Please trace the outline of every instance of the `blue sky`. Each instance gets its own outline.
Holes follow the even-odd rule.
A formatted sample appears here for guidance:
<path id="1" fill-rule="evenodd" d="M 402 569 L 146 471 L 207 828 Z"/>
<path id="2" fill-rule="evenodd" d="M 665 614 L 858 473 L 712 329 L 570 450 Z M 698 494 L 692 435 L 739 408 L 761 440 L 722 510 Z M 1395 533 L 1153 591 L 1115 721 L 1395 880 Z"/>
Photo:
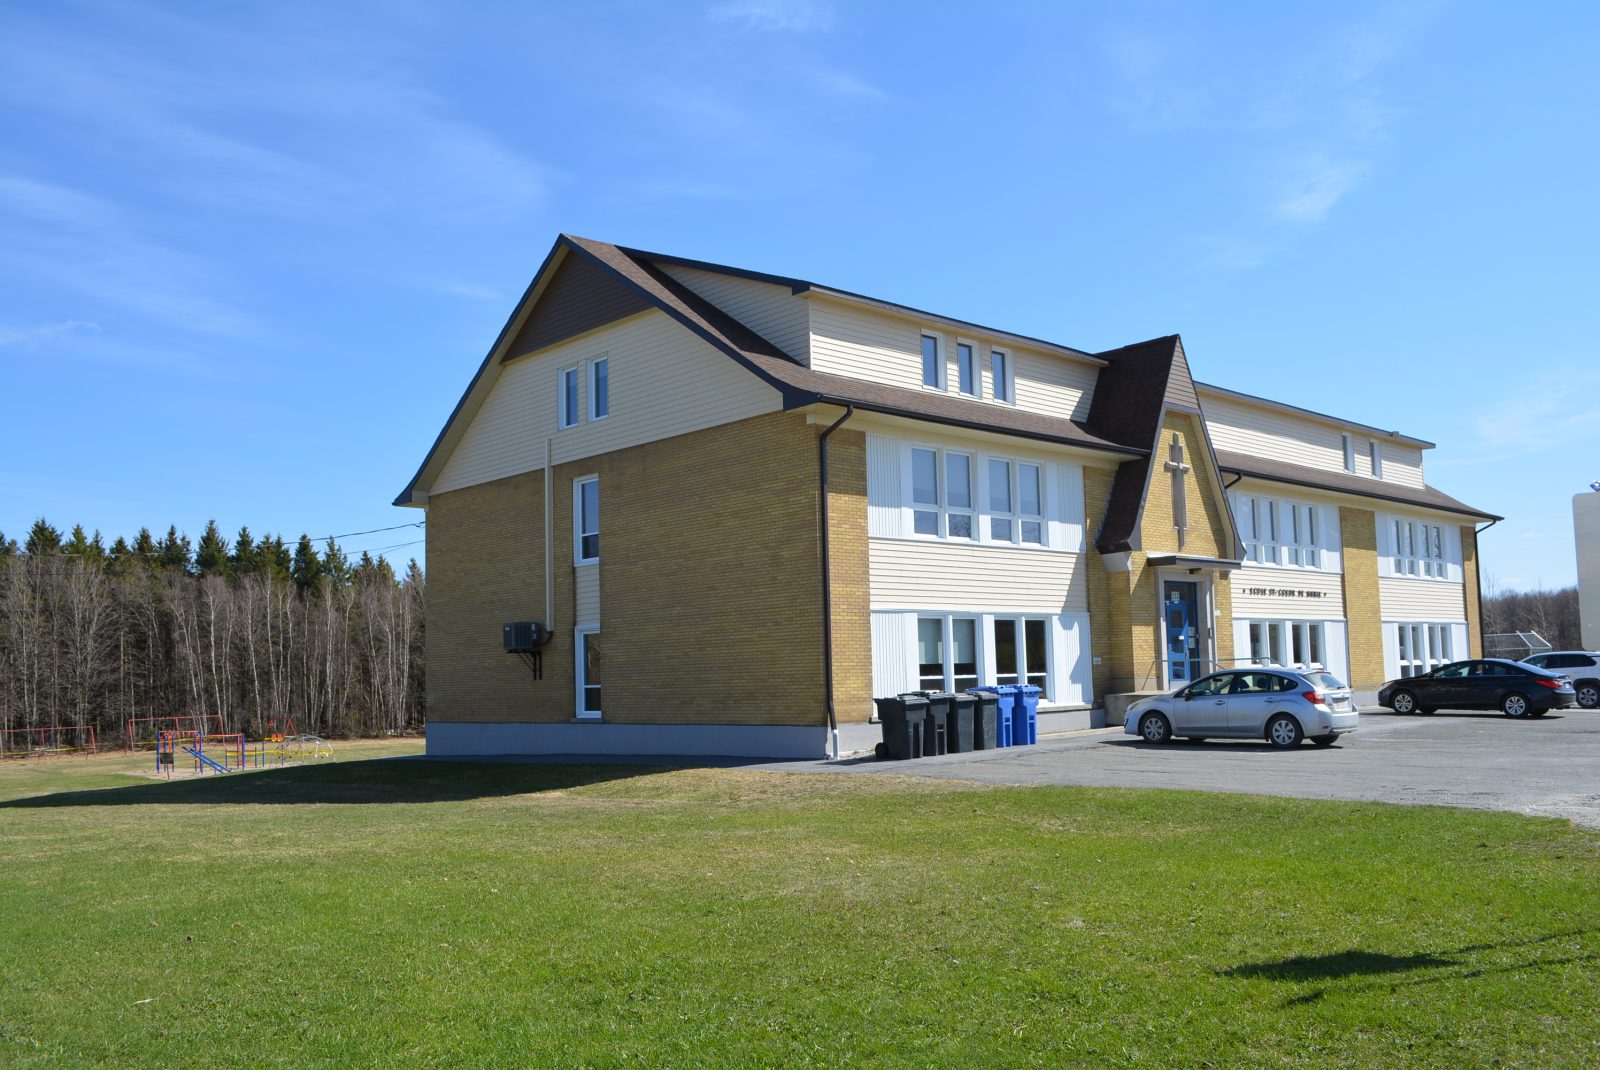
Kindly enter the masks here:
<path id="1" fill-rule="evenodd" d="M 1429 482 L 1507 519 L 1484 536 L 1485 570 L 1500 588 L 1573 583 L 1571 497 L 1600 476 L 1597 225 L 1600 5 L 1178 3 L 913 5 L 714 0 L 704 4 L 83 4 L 10 0 L 0 13 L 0 532 L 20 537 L 37 516 L 130 536 L 141 525 L 326 535 L 421 520 L 392 506 L 558 231 L 797 276 L 1095 350 L 1180 331 L 1199 378 L 1430 439 Z M 403 530 L 344 541 L 405 559 L 421 532 Z"/>

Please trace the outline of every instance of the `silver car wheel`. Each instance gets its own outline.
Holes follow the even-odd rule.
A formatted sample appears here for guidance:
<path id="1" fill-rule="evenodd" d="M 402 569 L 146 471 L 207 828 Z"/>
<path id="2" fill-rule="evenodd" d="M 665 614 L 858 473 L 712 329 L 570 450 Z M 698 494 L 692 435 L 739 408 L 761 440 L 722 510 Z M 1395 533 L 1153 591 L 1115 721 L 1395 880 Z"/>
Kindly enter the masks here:
<path id="1" fill-rule="evenodd" d="M 1506 716 L 1513 718 L 1525 717 L 1529 710 L 1529 704 L 1527 698 L 1519 693 L 1514 692 L 1505 696 L 1502 703 L 1502 709 Z"/>
<path id="2" fill-rule="evenodd" d="M 1169 724 L 1161 714 L 1151 713 L 1145 715 L 1140 722 L 1140 733 L 1143 739 L 1150 743 L 1167 743 L 1171 737 L 1171 732 Z"/>
<path id="3" fill-rule="evenodd" d="M 1286 715 L 1280 715 L 1273 719 L 1267 728 L 1267 739 L 1274 747 L 1285 748 L 1294 747 L 1300 743 L 1303 736 L 1302 731 L 1297 723 L 1290 717 Z"/>
<path id="4" fill-rule="evenodd" d="M 1408 692 L 1402 691 L 1396 693 L 1392 698 L 1392 710 L 1398 714 L 1409 714 L 1415 711 L 1416 705 L 1415 698 Z"/>
<path id="5" fill-rule="evenodd" d="M 1581 708 L 1591 709 L 1600 706 L 1600 686 L 1592 683 L 1586 683 L 1579 686 L 1576 692 L 1576 701 Z"/>

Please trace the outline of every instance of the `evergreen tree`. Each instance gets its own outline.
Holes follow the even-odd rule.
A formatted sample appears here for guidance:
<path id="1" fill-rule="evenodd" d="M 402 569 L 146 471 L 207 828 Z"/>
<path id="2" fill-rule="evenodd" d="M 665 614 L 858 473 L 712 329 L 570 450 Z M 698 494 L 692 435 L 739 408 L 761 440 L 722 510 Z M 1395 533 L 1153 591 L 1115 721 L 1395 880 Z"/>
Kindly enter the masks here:
<path id="1" fill-rule="evenodd" d="M 263 564 L 261 551 L 257 547 L 254 539 L 247 526 L 242 526 L 235 540 L 230 560 L 232 570 L 235 575 L 253 574 L 261 571 Z"/>
<path id="2" fill-rule="evenodd" d="M 141 527 L 130 550 L 131 554 L 136 558 L 138 562 L 148 568 L 153 568 L 157 565 L 159 553 L 156 543 L 148 527 Z"/>
<path id="3" fill-rule="evenodd" d="M 334 540 L 330 538 L 327 542 L 322 558 L 322 574 L 328 578 L 336 589 L 345 588 L 351 581 L 352 577 L 348 559 L 339 548 Z"/>
<path id="4" fill-rule="evenodd" d="M 292 556 L 281 536 L 277 535 L 268 537 L 259 544 L 259 551 L 263 571 L 267 572 L 279 578 L 288 578 L 292 571 Z"/>
<path id="5" fill-rule="evenodd" d="M 103 561 L 106 552 L 100 532 L 96 530 L 92 538 L 86 535 L 81 524 L 74 526 L 69 539 L 62 548 L 63 553 L 97 562 Z"/>
<path id="6" fill-rule="evenodd" d="M 307 534 L 302 534 L 294 552 L 290 575 L 299 589 L 303 592 L 317 587 L 322 576 L 322 565 L 314 546 Z"/>
<path id="7" fill-rule="evenodd" d="M 14 539 L 8 540 L 2 531 L 0 534 L 0 558 L 10 557 L 18 553 L 19 547 Z"/>
<path id="8" fill-rule="evenodd" d="M 195 566 L 200 576 L 225 575 L 229 567 L 229 548 L 226 542 L 221 536 L 215 520 L 211 518 L 208 522 L 196 549 Z"/>
<path id="9" fill-rule="evenodd" d="M 62 549 L 61 533 L 41 517 L 33 525 L 24 545 L 25 551 L 31 555 L 50 555 L 59 554 Z"/>
<path id="10" fill-rule="evenodd" d="M 173 524 L 164 538 L 156 546 L 158 564 L 163 568 L 188 573 L 191 561 L 191 544 L 186 534 L 180 535 Z"/>

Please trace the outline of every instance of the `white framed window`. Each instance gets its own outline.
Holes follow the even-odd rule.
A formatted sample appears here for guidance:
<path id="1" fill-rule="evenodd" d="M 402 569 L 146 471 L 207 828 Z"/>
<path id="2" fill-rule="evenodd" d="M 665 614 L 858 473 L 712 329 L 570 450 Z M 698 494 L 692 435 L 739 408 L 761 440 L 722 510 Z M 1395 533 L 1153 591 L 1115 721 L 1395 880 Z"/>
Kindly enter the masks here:
<path id="1" fill-rule="evenodd" d="M 584 477 L 574 481 L 574 562 L 579 565 L 595 563 L 599 560 L 599 477 Z"/>
<path id="2" fill-rule="evenodd" d="M 600 630 L 598 626 L 584 626 L 575 629 L 576 715 L 578 719 L 601 719 L 602 713 Z"/>
<path id="3" fill-rule="evenodd" d="M 1379 442 L 1373 438 L 1369 443 L 1369 452 L 1371 472 L 1372 476 L 1379 479 L 1383 478 L 1381 450 Z"/>
<path id="4" fill-rule="evenodd" d="M 924 333 L 921 337 L 922 374 L 923 386 L 943 390 L 944 380 L 944 364 L 939 336 Z"/>
<path id="5" fill-rule="evenodd" d="M 1016 529 L 1014 517 L 1014 500 L 1012 482 L 1012 461 L 990 457 L 987 465 L 988 487 L 988 511 L 990 515 L 989 537 L 992 541 L 1013 542 Z"/>
<path id="6" fill-rule="evenodd" d="M 976 532 L 973 460 L 970 454 L 915 446 L 911 452 L 913 531 L 918 535 L 956 539 L 976 539 Z"/>
<path id="7" fill-rule="evenodd" d="M 1006 350 L 992 349 L 990 355 L 991 390 L 994 400 L 1004 402 L 1014 402 L 1010 355 Z"/>
<path id="8" fill-rule="evenodd" d="M 1344 463 L 1344 467 L 1346 471 L 1353 474 L 1355 470 L 1355 453 L 1353 439 L 1351 433 L 1342 433 L 1342 440 Z"/>
<path id="9" fill-rule="evenodd" d="M 957 342 L 956 355 L 958 386 L 960 393 L 976 397 L 980 394 L 979 374 L 975 349 L 971 343 Z"/>
<path id="10" fill-rule="evenodd" d="M 564 429 L 576 426 L 579 421 L 579 368 L 575 366 L 561 370 L 558 374 L 558 427 Z"/>
<path id="11" fill-rule="evenodd" d="M 1236 522 L 1241 539 L 1244 543 L 1246 559 L 1269 565 L 1279 565 L 1278 520 L 1278 504 L 1277 500 L 1249 495 L 1239 495 L 1235 501 Z"/>
<path id="12" fill-rule="evenodd" d="M 996 671 L 995 684 L 1031 684 L 1040 688 L 1042 692 L 1049 693 L 1048 622 L 1042 618 L 1020 617 L 996 617 L 993 622 L 992 639 Z"/>
<path id="13" fill-rule="evenodd" d="M 1322 563 L 1321 556 L 1318 511 L 1315 506 L 1284 502 L 1284 513 L 1287 523 L 1287 529 L 1284 533 L 1285 564 L 1296 567 L 1320 568 Z"/>
<path id="14" fill-rule="evenodd" d="M 1452 661 L 1451 625 L 1447 624 L 1415 623 L 1400 623 L 1392 626 L 1397 630 L 1398 675 L 1402 678 L 1415 676 Z"/>
<path id="15" fill-rule="evenodd" d="M 605 418 L 609 413 L 609 387 L 608 358 L 602 357 L 590 361 L 588 367 L 588 419 L 592 421 Z"/>
<path id="16" fill-rule="evenodd" d="M 1273 664 L 1289 667 L 1325 666 L 1326 636 L 1323 622 L 1298 620 L 1249 620 L 1248 625 L 1250 661 L 1260 664 Z"/>
<path id="17" fill-rule="evenodd" d="M 1392 521 L 1393 565 L 1394 575 L 1444 579 L 1448 577 L 1448 565 L 1442 525 L 1398 519 Z"/>
<path id="18" fill-rule="evenodd" d="M 917 623 L 917 652 L 919 689 L 926 690 L 962 691 L 978 685 L 978 656 L 977 617 L 956 615 L 918 616 Z"/>

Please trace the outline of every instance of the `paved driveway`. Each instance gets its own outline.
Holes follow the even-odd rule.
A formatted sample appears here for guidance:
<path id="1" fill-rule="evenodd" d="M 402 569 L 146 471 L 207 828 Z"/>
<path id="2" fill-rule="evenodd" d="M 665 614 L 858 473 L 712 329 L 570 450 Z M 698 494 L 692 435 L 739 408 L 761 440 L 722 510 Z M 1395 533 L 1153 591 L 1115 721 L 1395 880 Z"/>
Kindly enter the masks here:
<path id="1" fill-rule="evenodd" d="M 1431 716 L 1400 717 L 1381 709 L 1363 712 L 1360 729 L 1329 749 L 1306 746 L 1279 753 L 1263 743 L 1236 741 L 1151 746 L 1112 728 L 1044 738 L 1038 746 L 899 762 L 868 760 L 827 765 L 832 770 L 961 779 L 998 784 L 1178 788 L 1315 798 L 1456 806 L 1560 817 L 1600 829 L 1600 711 L 1566 710 L 1535 720 L 1512 720 L 1493 713 L 1442 712 Z"/>

